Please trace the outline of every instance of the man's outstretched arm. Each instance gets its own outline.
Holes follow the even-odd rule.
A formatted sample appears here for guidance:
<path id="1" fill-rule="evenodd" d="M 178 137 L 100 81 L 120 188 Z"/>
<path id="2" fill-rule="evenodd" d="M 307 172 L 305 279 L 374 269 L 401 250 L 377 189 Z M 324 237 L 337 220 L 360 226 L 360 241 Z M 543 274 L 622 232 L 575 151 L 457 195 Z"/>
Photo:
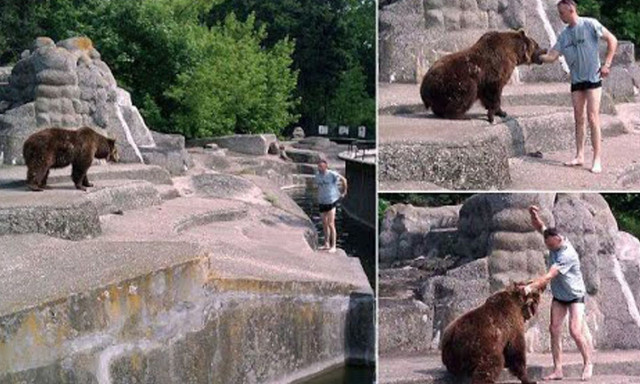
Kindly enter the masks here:
<path id="1" fill-rule="evenodd" d="M 528 294 L 533 291 L 537 291 L 539 292 L 545 289 L 549 282 L 559 274 L 559 269 L 555 266 L 551 266 L 547 273 L 535 279 L 525 287 L 525 293 Z"/>
<path id="2" fill-rule="evenodd" d="M 560 52 L 556 50 L 552 49 L 546 53 L 539 56 L 539 60 L 543 63 L 552 63 L 558 60 L 560 56 Z"/>

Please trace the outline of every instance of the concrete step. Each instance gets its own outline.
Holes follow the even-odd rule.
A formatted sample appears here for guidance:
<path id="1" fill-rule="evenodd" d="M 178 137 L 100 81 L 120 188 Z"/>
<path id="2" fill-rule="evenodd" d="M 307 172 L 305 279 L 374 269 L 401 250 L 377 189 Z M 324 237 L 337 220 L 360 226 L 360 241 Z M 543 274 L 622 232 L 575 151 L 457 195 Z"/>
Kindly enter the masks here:
<path id="1" fill-rule="evenodd" d="M 296 163 L 296 167 L 297 173 L 303 174 L 306 175 L 314 175 L 317 171 L 317 164 L 305 163 Z"/>
<path id="2" fill-rule="evenodd" d="M 384 115 L 379 117 L 380 128 L 379 139 L 379 165 L 381 186 L 386 190 L 398 189 L 395 183 L 411 182 L 416 183 L 430 183 L 449 189 L 502 189 L 510 185 L 509 159 L 537 152 L 547 153 L 568 150 L 574 147 L 574 126 L 572 110 L 568 107 L 546 107 L 514 106 L 507 109 L 509 116 L 490 124 L 479 109 L 474 107 L 466 120 L 448 120 L 435 118 L 429 113 L 402 115 Z M 602 115 L 603 138 L 627 137 L 628 125 L 616 116 Z M 632 140 L 640 148 L 640 143 Z"/>
<path id="3" fill-rule="evenodd" d="M 94 187 L 89 188 L 86 192 L 76 190 L 70 182 L 50 184 L 51 189 L 41 192 L 31 192 L 19 187 L 0 186 L 0 235 L 38 233 L 66 239 L 79 240 L 84 238 L 98 236 L 101 232 L 98 216 L 113 213 L 119 213 L 160 204 L 162 199 L 154 185 L 146 181 L 132 180 L 102 180 L 94 182 Z"/>
<path id="4" fill-rule="evenodd" d="M 572 107 L 570 85 L 566 83 L 522 83 L 505 85 L 502 96 L 502 104 L 505 109 L 512 106 L 539 106 Z M 422 113 L 426 111 L 419 94 L 420 84 L 396 84 L 380 83 L 379 100 L 378 106 L 380 114 L 405 114 Z M 605 93 L 601 102 L 601 114 L 616 115 L 616 106 L 611 96 Z M 480 107 L 478 102 L 475 107 Z"/>
<path id="5" fill-rule="evenodd" d="M 170 174 L 167 170 L 159 166 L 140 164 L 107 164 L 95 164 L 88 170 L 88 177 L 91 182 L 103 180 L 142 180 L 147 181 L 153 184 L 162 184 L 171 185 L 172 183 Z M 13 186 L 23 186 L 26 178 L 27 166 L 0 166 L 0 186 L 12 185 Z M 71 180 L 71 167 L 66 167 L 61 169 L 51 169 L 48 184 L 67 182 Z"/>
<path id="6" fill-rule="evenodd" d="M 227 155 L 228 149 L 219 147 L 216 143 L 209 143 L 205 145 L 205 153 L 209 155 L 222 157 Z"/>
<path id="7" fill-rule="evenodd" d="M 289 157 L 295 163 L 310 164 L 308 163 L 316 164 L 324 157 L 322 153 L 314 150 L 293 148 L 286 148 L 286 152 Z"/>
<path id="8" fill-rule="evenodd" d="M 418 356 L 382 356 L 379 360 L 379 383 L 384 384 L 460 384 L 469 383 L 468 379 L 455 377 L 449 374 L 442 364 L 439 352 Z M 619 383 L 623 384 L 640 383 L 640 351 L 634 350 L 627 351 L 596 351 L 594 357 L 594 378 L 588 382 L 596 384 L 608 384 Z M 529 378 L 536 381 L 551 372 L 552 368 L 551 354 L 527 354 Z M 578 382 L 582 369 L 582 362 L 579 353 L 564 353 L 564 370 L 565 379 L 561 382 Z M 511 374 L 504 370 L 498 383 L 520 383 Z"/>

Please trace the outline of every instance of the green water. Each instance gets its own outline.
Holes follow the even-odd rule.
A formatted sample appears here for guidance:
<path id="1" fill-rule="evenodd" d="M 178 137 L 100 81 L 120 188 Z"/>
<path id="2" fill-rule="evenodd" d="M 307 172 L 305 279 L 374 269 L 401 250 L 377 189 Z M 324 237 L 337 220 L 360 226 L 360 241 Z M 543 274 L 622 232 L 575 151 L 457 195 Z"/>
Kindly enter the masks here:
<path id="1" fill-rule="evenodd" d="M 350 366 L 343 366 L 325 373 L 315 378 L 305 381 L 300 382 L 299 384 L 370 384 L 375 382 L 375 369 L 372 367 Z"/>

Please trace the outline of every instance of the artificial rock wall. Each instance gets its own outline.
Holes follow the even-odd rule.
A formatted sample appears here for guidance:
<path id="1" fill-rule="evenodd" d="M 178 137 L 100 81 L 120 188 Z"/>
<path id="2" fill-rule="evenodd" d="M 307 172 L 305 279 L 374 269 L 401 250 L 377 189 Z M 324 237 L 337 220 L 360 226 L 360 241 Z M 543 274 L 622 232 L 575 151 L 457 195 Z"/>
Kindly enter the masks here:
<path id="1" fill-rule="evenodd" d="M 83 37 L 72 38 L 55 43 L 50 38 L 41 37 L 36 39 L 31 50 L 24 51 L 21 58 L 12 69 L 9 75 L 0 73 L 0 160 L 6 164 L 22 164 L 22 144 L 29 135 L 39 130 L 52 127 L 69 128 L 89 126 L 105 134 L 115 137 L 122 162 L 144 162 L 144 150 L 156 148 L 155 140 L 137 109 L 132 103 L 129 93 L 118 86 L 109 68 L 93 45 L 90 39 Z"/>

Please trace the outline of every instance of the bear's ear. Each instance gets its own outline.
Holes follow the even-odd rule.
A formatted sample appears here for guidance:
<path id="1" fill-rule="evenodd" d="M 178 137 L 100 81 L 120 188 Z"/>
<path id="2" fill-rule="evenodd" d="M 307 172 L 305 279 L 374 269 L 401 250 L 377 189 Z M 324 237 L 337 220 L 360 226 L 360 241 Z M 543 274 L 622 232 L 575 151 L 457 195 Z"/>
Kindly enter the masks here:
<path id="1" fill-rule="evenodd" d="M 526 37 L 527 37 L 525 30 L 522 28 L 518 29 L 517 32 L 521 35 L 519 36 Z"/>

